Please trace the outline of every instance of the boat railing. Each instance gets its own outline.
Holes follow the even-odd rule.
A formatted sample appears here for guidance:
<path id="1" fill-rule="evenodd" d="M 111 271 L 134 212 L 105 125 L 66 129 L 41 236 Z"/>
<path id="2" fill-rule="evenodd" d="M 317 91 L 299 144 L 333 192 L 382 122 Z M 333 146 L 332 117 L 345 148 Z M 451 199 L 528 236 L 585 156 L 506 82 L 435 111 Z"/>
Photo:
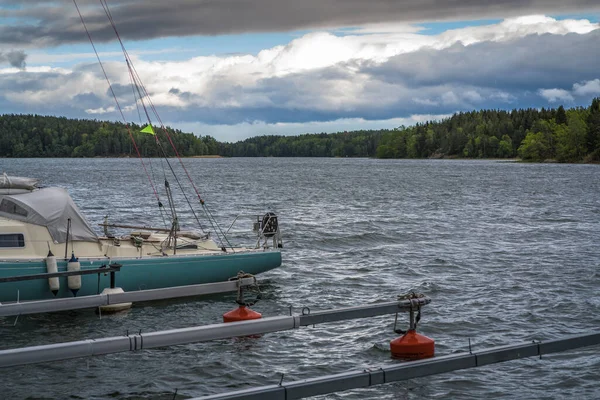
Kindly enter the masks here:
<path id="1" fill-rule="evenodd" d="M 253 220 L 253 231 L 256 232 L 256 239 L 255 248 L 282 248 L 283 244 L 277 215 L 271 212 L 269 212 L 263 215 L 257 214 L 240 214 L 235 217 L 229 226 L 225 233 L 226 235 L 231 233 L 234 225 L 241 219 L 249 219 Z"/>
<path id="2" fill-rule="evenodd" d="M 114 282 L 114 273 L 119 271 L 122 266 L 121 264 L 113 263 L 111 264 L 102 266 L 102 267 L 95 269 L 76 270 L 70 271 L 48 273 L 34 274 L 29 274 L 16 276 L 0 277 L 0 283 L 41 279 L 46 279 L 58 277 L 67 277 L 71 276 L 95 274 L 111 273 L 111 282 Z"/>

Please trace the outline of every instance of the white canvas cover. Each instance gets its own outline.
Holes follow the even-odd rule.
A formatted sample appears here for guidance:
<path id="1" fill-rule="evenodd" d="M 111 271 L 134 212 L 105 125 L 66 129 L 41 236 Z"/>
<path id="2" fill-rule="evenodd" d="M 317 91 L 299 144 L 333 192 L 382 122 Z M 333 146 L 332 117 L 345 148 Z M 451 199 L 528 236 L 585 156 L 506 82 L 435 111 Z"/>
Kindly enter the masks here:
<path id="1" fill-rule="evenodd" d="M 32 190 L 36 189 L 39 180 L 34 178 L 18 177 L 14 176 L 10 177 L 4 172 L 0 177 L 0 189 L 17 189 Z"/>
<path id="2" fill-rule="evenodd" d="M 58 243 L 65 243 L 67 239 L 67 231 L 68 219 L 72 220 L 68 239 L 75 241 L 94 241 L 98 238 L 67 192 L 63 188 L 49 187 L 26 193 L 0 196 L 0 216 L 47 227 L 53 240 Z"/>

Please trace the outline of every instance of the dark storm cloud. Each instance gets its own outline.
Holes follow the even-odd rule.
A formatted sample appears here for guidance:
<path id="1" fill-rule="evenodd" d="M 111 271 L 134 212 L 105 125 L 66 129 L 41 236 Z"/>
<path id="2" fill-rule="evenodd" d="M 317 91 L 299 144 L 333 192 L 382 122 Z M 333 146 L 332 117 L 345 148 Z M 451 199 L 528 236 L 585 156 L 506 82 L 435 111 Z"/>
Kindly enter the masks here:
<path id="1" fill-rule="evenodd" d="M 600 59 L 600 29 L 586 34 L 546 35 L 531 35 L 518 39 L 499 43 L 485 42 L 468 46 L 458 45 L 442 50 L 425 49 L 396 56 L 380 65 L 359 62 L 264 79 L 252 88 L 227 88 L 227 81 L 220 82 L 224 98 L 234 98 L 239 95 L 265 97 L 271 101 L 272 107 L 245 107 L 205 116 L 213 123 L 235 123 L 254 120 L 269 122 L 293 122 L 326 121 L 341 118 L 359 118 L 377 120 L 409 116 L 415 114 L 444 114 L 483 108 L 505 109 L 548 106 L 548 100 L 539 95 L 539 90 L 557 88 L 571 91 L 575 83 L 599 79 L 596 60 Z M 358 102 L 353 93 L 336 92 L 339 83 L 355 83 L 358 75 L 368 77 L 358 94 Z M 591 95 L 575 97 L 573 105 L 588 105 Z M 333 97 L 336 106 L 322 102 L 323 97 Z"/>
<path id="2" fill-rule="evenodd" d="M 230 34 L 252 32 L 292 31 L 301 29 L 352 26 L 383 22 L 410 22 L 499 18 L 536 13 L 552 14 L 571 13 L 581 13 L 600 10 L 600 3 L 596 0 L 500 0 L 493 2 L 474 0 L 451 1 L 435 0 L 370 0 L 212 0 L 200 1 L 178 0 L 113 0 L 109 2 L 111 13 L 122 36 L 130 40 L 177 36 Z M 11 22 L 0 27 L 0 44 L 27 46 L 54 45 L 87 40 L 72 2 L 28 1 L 23 8 L 17 0 L 0 2 L 10 6 L 0 10 L 0 15 L 10 18 Z M 114 34 L 107 22 L 107 17 L 98 2 L 79 0 L 78 4 L 95 41 L 114 40 Z"/>
<path id="3" fill-rule="evenodd" d="M 19 69 L 24 70 L 26 66 L 25 59 L 26 61 L 27 56 L 24 51 L 20 50 L 16 51 L 11 51 L 4 53 L 0 52 L 0 64 L 7 62 L 12 66 Z"/>
<path id="4" fill-rule="evenodd" d="M 504 90 L 536 90 L 540 88 L 557 88 L 570 89 L 575 82 L 598 78 L 597 60 L 600 60 L 600 30 L 596 30 L 584 35 L 572 33 L 565 35 L 530 35 L 520 39 L 502 42 L 483 42 L 467 46 L 460 44 L 441 50 L 424 49 L 416 52 L 398 55 L 381 65 L 366 68 L 362 71 L 387 82 L 401 82 L 412 87 L 434 86 L 444 84 L 474 85 L 479 87 L 500 88 Z"/>

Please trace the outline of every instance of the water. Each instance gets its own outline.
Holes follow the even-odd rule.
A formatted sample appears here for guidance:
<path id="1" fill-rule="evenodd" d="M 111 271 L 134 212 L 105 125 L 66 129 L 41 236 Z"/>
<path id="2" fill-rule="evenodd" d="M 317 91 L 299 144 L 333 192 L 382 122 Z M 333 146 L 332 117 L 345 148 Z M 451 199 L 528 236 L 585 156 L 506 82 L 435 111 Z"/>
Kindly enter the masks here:
<path id="1" fill-rule="evenodd" d="M 253 308 L 267 316 L 288 314 L 289 306 L 321 309 L 395 300 L 395 296 L 413 290 L 429 295 L 433 303 L 424 309 L 419 331 L 436 340 L 437 355 L 467 351 L 469 337 L 475 349 L 594 332 L 600 327 L 600 247 L 600 186 L 599 165 L 524 164 L 488 161 L 332 159 L 185 159 L 185 163 L 201 194 L 225 228 L 238 212 L 261 213 L 268 210 L 278 213 L 284 234 L 283 266 L 262 276 L 263 300 Z M 288 381 L 395 363 L 389 356 L 389 341 L 399 336 L 393 333 L 393 315 L 268 334 L 259 338 L 225 340 L 1 370 L 0 388 L 4 398 L 172 399 L 176 389 L 180 399 L 279 382 L 282 373 Z M 595 347 L 484 367 L 324 396 L 329 399 L 508 398 L 533 399 L 600 398 L 600 358 Z M 0 319 L 0 349 L 125 334 L 125 330 L 146 332 L 219 322 L 223 313 L 235 307 L 232 293 L 192 301 L 176 300 L 137 305 L 127 313 L 100 319 L 90 310 L 44 315 L 21 316 L 13 327 L 14 318 Z M 133 221 L 143 216 L 159 221 L 154 201 L 138 159 L 0 159 L 0 171 L 42 178 L 45 184 L 65 186 L 94 225 L 108 213 L 113 221 Z M 159 176 L 160 162 L 154 160 L 147 173 Z"/>

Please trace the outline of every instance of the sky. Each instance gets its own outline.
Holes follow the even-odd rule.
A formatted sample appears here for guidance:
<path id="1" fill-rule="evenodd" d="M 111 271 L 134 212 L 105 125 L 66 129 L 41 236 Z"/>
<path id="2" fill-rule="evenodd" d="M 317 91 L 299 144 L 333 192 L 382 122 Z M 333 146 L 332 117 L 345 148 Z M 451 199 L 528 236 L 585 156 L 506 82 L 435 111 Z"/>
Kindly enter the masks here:
<path id="1" fill-rule="evenodd" d="M 289 135 L 369 129 L 389 129 L 449 116 L 456 112 L 490 108 L 499 109 L 588 106 L 600 93 L 600 3 L 596 0 L 505 0 L 489 1 L 391 0 L 107 0 L 109 13 L 141 79 L 164 125 L 230 142 L 265 134 Z M 127 122 L 145 123 L 132 91 L 129 73 L 119 44 L 100 0 L 0 0 L 0 114 L 21 113 L 116 121 L 123 121 L 77 12 L 79 8 Z"/>

